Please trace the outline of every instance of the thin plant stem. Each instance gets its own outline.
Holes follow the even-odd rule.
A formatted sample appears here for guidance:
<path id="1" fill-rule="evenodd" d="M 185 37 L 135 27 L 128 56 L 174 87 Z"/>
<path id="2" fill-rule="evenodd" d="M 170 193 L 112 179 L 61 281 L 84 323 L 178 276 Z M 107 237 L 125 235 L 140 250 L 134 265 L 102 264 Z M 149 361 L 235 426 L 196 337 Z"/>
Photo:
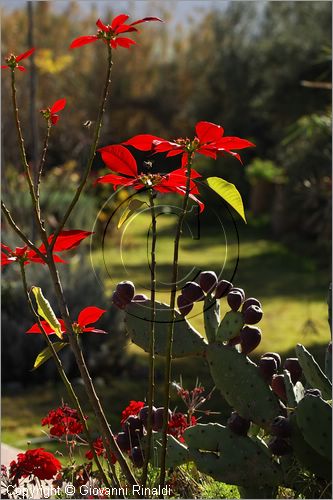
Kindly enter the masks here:
<path id="1" fill-rule="evenodd" d="M 1 201 L 1 207 L 2 211 L 6 218 L 9 224 L 16 233 L 25 244 L 30 248 L 35 251 L 38 256 L 45 262 L 46 262 L 46 255 L 41 252 L 29 239 L 25 234 L 19 227 L 12 217 L 8 209 L 3 201 Z"/>
<path id="2" fill-rule="evenodd" d="M 149 200 L 151 212 L 152 230 L 151 257 L 151 264 L 150 268 L 151 278 L 151 308 L 150 327 L 149 350 L 149 368 L 148 391 L 148 396 L 147 401 L 148 405 L 147 430 L 145 452 L 145 457 L 142 476 L 142 487 L 145 488 L 146 486 L 148 471 L 148 466 L 150 457 L 152 436 L 153 418 L 152 410 L 153 410 L 155 386 L 155 331 L 156 309 L 155 299 L 156 295 L 156 242 L 157 238 L 156 223 L 156 214 L 154 200 L 154 193 L 151 189 L 149 195 Z"/>
<path id="3" fill-rule="evenodd" d="M 92 167 L 96 152 L 97 146 L 99 140 L 103 116 L 105 111 L 105 107 L 111 82 L 111 72 L 113 63 L 112 58 L 112 49 L 108 44 L 108 66 L 106 79 L 101 99 L 101 102 L 95 127 L 93 139 L 86 167 L 81 181 L 70 204 L 67 209 L 63 218 L 55 232 L 55 236 L 51 244 L 51 251 L 55 243 L 57 237 L 65 225 L 75 206 L 78 201 L 85 186 Z"/>
<path id="4" fill-rule="evenodd" d="M 165 366 L 164 395 L 164 413 L 162 433 L 161 467 L 160 470 L 160 485 L 161 489 L 164 488 L 166 473 L 167 429 L 168 431 L 168 417 L 170 398 L 171 376 L 172 356 L 173 340 L 175 317 L 175 306 L 177 289 L 179 248 L 183 225 L 184 220 L 187 212 L 188 202 L 190 192 L 192 156 L 189 152 L 188 155 L 186 189 L 183 201 L 182 210 L 178 220 L 174 243 L 173 263 L 170 300 L 170 315 L 171 313 L 167 342 L 167 348 Z"/>
<path id="5" fill-rule="evenodd" d="M 39 328 L 50 350 L 60 376 L 72 401 L 76 408 L 82 425 L 84 430 L 84 433 L 92 451 L 96 465 L 106 486 L 108 486 L 109 482 L 102 467 L 93 445 L 93 441 L 90 434 L 79 400 L 71 383 L 66 374 L 61 361 L 56 350 L 54 348 L 53 344 L 50 340 L 42 324 L 39 316 L 34 307 L 29 294 L 24 265 L 22 261 L 20 263 L 22 282 L 25 295 L 29 306 L 32 313 L 36 318 Z"/>
<path id="6" fill-rule="evenodd" d="M 39 219 L 41 214 L 40 209 L 40 189 L 41 179 L 45 163 L 47 151 L 48 151 L 48 144 L 50 135 L 51 127 L 52 126 L 50 120 L 48 120 L 47 129 L 44 141 L 42 153 L 40 162 L 37 173 L 36 184 L 36 202 Z"/>

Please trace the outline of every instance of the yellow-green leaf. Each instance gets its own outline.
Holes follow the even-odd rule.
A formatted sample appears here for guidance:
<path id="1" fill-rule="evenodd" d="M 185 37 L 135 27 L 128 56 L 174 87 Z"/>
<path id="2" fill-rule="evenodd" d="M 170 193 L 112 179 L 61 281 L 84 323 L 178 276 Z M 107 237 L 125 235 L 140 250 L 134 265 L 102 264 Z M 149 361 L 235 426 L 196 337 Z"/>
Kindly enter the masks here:
<path id="1" fill-rule="evenodd" d="M 139 210 L 146 202 L 135 198 L 134 198 L 130 200 L 130 201 L 123 212 L 119 220 L 118 225 L 118 229 L 122 226 L 131 215 Z"/>
<path id="2" fill-rule="evenodd" d="M 218 177 L 211 177 L 207 179 L 207 183 L 211 189 L 212 189 L 220 196 L 241 216 L 246 224 L 246 220 L 242 198 L 239 192 L 234 184 L 230 183 L 223 179 Z"/>
<path id="3" fill-rule="evenodd" d="M 50 347 L 48 346 L 42 351 L 38 354 L 34 363 L 33 370 L 37 369 L 49 359 L 52 357 L 52 351 Z M 54 341 L 53 346 L 56 352 L 58 352 L 68 344 L 63 342 L 55 342 Z"/>
<path id="4" fill-rule="evenodd" d="M 41 288 L 33 286 L 31 290 L 35 296 L 36 301 L 37 305 L 37 311 L 40 316 L 45 320 L 54 331 L 58 337 L 62 339 L 63 335 L 61 330 L 61 326 L 53 311 L 49 302 L 43 295 Z"/>

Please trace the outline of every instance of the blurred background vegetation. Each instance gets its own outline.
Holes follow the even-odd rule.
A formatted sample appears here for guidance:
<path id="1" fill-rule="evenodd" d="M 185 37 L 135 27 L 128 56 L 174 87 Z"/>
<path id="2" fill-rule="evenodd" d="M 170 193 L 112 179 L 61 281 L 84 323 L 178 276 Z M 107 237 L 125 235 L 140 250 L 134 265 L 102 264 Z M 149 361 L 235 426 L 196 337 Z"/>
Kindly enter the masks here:
<path id="1" fill-rule="evenodd" d="M 302 342 L 321 355 L 329 337 L 326 298 L 330 278 L 331 210 L 331 3 L 322 1 L 296 2 L 213 2 L 179 1 L 137 1 L 112 3 L 112 11 L 105 2 L 30 2 L 30 15 L 25 2 L 18 2 L 18 8 L 2 9 L 2 55 L 24 52 L 31 43 L 37 48 L 33 68 L 27 59 L 27 73 L 17 75 L 18 96 L 29 161 L 34 167 L 45 135 L 44 122 L 37 111 L 66 96 L 67 106 L 53 131 L 48 155 L 41 201 L 49 226 L 54 227 L 67 206 L 84 167 L 93 129 L 83 125 L 88 120 L 95 121 L 105 70 L 105 47 L 98 43 L 72 51 L 67 48 L 74 37 L 95 32 L 95 22 L 99 16 L 106 22 L 124 9 L 133 18 L 154 15 L 162 17 L 166 23 L 144 25 L 136 38 L 139 46 L 114 51 L 111 98 L 108 103 L 100 141 L 101 145 L 117 143 L 139 133 L 150 133 L 167 138 L 191 136 L 196 121 L 205 120 L 224 125 L 226 135 L 236 135 L 253 141 L 257 148 L 243 152 L 244 167 L 232 158 L 198 159 L 197 168 L 204 175 L 218 175 L 237 185 L 246 206 L 248 226 L 236 220 L 240 243 L 228 210 L 203 189 L 202 195 L 209 207 L 201 219 L 201 239 L 197 242 L 186 229 L 181 249 L 182 277 L 199 269 L 214 269 L 227 279 L 232 276 L 239 260 L 234 282 L 262 301 L 265 314 L 262 326 L 264 339 L 258 351 L 277 350 L 284 356 L 290 355 L 296 342 Z M 125 195 L 121 192 L 110 199 L 111 187 L 93 187 L 93 180 L 105 170 L 98 156 L 85 192 L 69 223 L 69 227 L 95 231 L 90 254 L 88 244 L 69 258 L 70 265 L 61 267 L 66 295 L 74 317 L 85 306 L 95 304 L 109 311 L 99 326 L 110 331 L 109 336 L 86 336 L 84 347 L 94 377 L 114 419 L 129 399 L 144 399 L 147 358 L 127 344 L 123 330 L 121 313 L 110 306 L 110 296 L 117 280 L 132 279 L 143 293 L 149 286 L 147 279 L 146 234 L 150 227 L 147 213 L 134 220 L 123 238 L 110 215 Z M 17 445 L 19 428 L 21 439 L 40 434 L 39 426 L 32 427 L 41 418 L 41 407 L 59 399 L 62 389 L 54 386 L 57 376 L 51 362 L 37 372 L 30 372 L 34 357 L 43 345 L 42 339 L 24 335 L 32 320 L 23 298 L 18 271 L 12 266 L 2 273 L 2 378 L 4 386 L 4 439 Z M 23 228 L 33 233 L 29 211 L 29 201 L 20 165 L 12 115 L 8 74 L 2 73 L 2 196 Z M 167 284 L 170 268 L 172 217 L 162 217 L 159 222 L 158 260 L 159 298 L 168 301 Z M 175 364 L 175 378 L 181 374 L 188 385 L 193 386 L 196 373 L 208 390 L 213 386 L 204 365 L 187 361 Z M 42 287 L 46 296 L 54 300 L 45 269 L 29 266 L 29 281 Z M 177 166 L 174 159 L 154 162 L 154 168 L 166 171 Z M 228 245 L 217 236 L 216 213 L 222 219 Z M 19 244 L 4 223 L 2 237 L 7 244 Z M 68 352 L 63 359 L 71 375 L 78 377 Z M 202 333 L 202 320 L 198 307 L 191 320 Z M 31 385 L 47 384 L 43 401 Z M 119 253 L 120 243 L 126 257 L 124 266 Z M 105 246 L 100 243 L 106 233 Z"/>

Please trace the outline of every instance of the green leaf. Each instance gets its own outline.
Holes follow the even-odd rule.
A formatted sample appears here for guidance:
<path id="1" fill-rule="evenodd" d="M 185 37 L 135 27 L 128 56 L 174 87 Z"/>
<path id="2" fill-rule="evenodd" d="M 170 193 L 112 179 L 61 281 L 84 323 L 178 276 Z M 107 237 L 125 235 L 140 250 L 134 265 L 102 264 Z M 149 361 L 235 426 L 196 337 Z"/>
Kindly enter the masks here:
<path id="1" fill-rule="evenodd" d="M 35 296 L 36 301 L 38 309 L 37 310 L 38 314 L 45 320 L 54 331 L 59 338 L 62 339 L 63 335 L 61 330 L 61 326 L 53 311 L 49 302 L 43 295 L 41 288 L 33 286 L 31 290 Z"/>
<path id="2" fill-rule="evenodd" d="M 130 200 L 130 201 L 126 207 L 119 220 L 117 228 L 119 229 L 133 213 L 138 212 L 138 210 L 147 202 L 134 198 Z"/>
<path id="3" fill-rule="evenodd" d="M 246 220 L 242 198 L 239 192 L 234 184 L 230 183 L 223 179 L 218 177 L 211 177 L 206 180 L 208 185 L 212 189 L 220 196 L 241 216 L 246 224 Z"/>
<path id="4" fill-rule="evenodd" d="M 50 346 L 48 346 L 42 351 L 38 354 L 34 363 L 33 370 L 37 369 L 49 359 L 52 357 L 52 352 Z M 53 345 L 55 351 L 58 352 L 65 347 L 69 343 L 59 342 L 54 342 Z"/>

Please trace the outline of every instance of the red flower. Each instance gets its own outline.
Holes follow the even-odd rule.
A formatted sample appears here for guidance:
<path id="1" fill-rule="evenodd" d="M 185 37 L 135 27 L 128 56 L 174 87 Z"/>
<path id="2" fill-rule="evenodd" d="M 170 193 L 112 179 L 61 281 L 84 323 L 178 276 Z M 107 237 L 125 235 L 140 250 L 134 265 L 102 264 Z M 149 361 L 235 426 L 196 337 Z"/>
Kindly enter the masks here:
<path id="1" fill-rule="evenodd" d="M 79 418 L 77 410 L 71 408 L 64 404 L 62 406 L 56 409 L 51 410 L 45 418 L 43 418 L 41 422 L 43 426 L 47 425 L 50 429 L 50 434 L 59 437 L 70 434 L 74 435 L 79 434 L 83 432 L 83 426 Z M 89 417 L 85 417 L 86 420 Z"/>
<path id="2" fill-rule="evenodd" d="M 99 456 L 103 455 L 106 459 L 106 450 L 105 450 L 103 441 L 101 437 L 98 437 L 93 443 L 94 448 L 97 455 Z M 93 458 L 93 451 L 89 450 L 85 455 L 87 459 L 92 460 Z M 112 464 L 115 464 L 117 460 L 114 454 L 112 453 L 111 452 Z"/>
<path id="3" fill-rule="evenodd" d="M 18 56 L 16 56 L 13 54 L 9 55 L 5 60 L 7 63 L 7 65 L 2 65 L 0 68 L 5 69 L 9 68 L 13 70 L 16 68 L 20 70 L 21 71 L 25 71 L 24 67 L 20 65 L 18 65 L 18 62 L 30 56 L 35 50 L 35 48 L 33 48 Z"/>
<path id="4" fill-rule="evenodd" d="M 107 311 L 94 306 L 90 306 L 83 309 L 79 314 L 77 321 L 72 324 L 74 332 L 78 334 L 85 332 L 91 332 L 101 334 L 106 334 L 107 332 L 103 330 L 97 329 L 93 326 L 87 327 L 92 323 L 94 323 L 100 319 L 100 317 Z M 24 333 L 29 334 L 40 334 L 42 333 L 37 322 L 29 330 Z M 50 335 L 55 334 L 54 330 L 49 326 L 47 322 L 43 320 L 41 323 L 47 334 Z M 66 329 L 62 319 L 58 319 L 61 326 L 62 333 L 66 333 Z"/>
<path id="5" fill-rule="evenodd" d="M 131 400 L 129 405 L 122 411 L 121 418 L 121 424 L 122 424 L 126 421 L 129 416 L 134 415 L 134 416 L 138 415 L 141 409 L 141 408 L 145 406 L 145 403 L 141 401 L 137 401 Z"/>
<path id="6" fill-rule="evenodd" d="M 236 137 L 227 137 L 223 136 L 225 130 L 220 126 L 206 121 L 202 121 L 197 123 L 195 130 L 196 135 L 193 139 L 185 138 L 180 138 L 173 141 L 165 140 L 155 136 L 146 134 L 135 136 L 122 144 L 133 146 L 142 151 L 147 151 L 151 150 L 156 153 L 167 152 L 167 157 L 174 156 L 182 154 L 182 165 L 186 167 L 189 153 L 193 158 L 196 152 L 212 158 L 216 159 L 218 154 L 222 154 L 227 153 L 235 157 L 241 162 L 239 154 L 233 151 L 255 146 L 254 144 L 244 139 Z"/>
<path id="7" fill-rule="evenodd" d="M 170 434 L 177 438 L 179 441 L 184 442 L 183 434 L 187 428 L 191 426 L 196 425 L 197 421 L 196 417 L 193 414 L 191 417 L 191 423 L 189 423 L 187 417 L 182 413 L 178 412 L 173 414 L 171 419 L 168 423 L 168 434 Z"/>
<path id="8" fill-rule="evenodd" d="M 63 99 L 57 100 L 52 106 L 47 108 L 48 109 L 41 110 L 41 112 L 43 116 L 46 120 L 50 120 L 52 125 L 54 125 L 58 122 L 59 118 L 58 112 L 62 110 L 63 110 L 66 105 L 66 100 L 64 97 Z"/>
<path id="9" fill-rule="evenodd" d="M 96 183 L 109 183 L 114 185 L 115 190 L 119 185 L 128 187 L 130 186 L 138 190 L 144 187 L 153 189 L 158 192 L 167 193 L 174 192 L 184 196 L 186 191 L 187 175 L 187 171 L 185 167 L 164 175 L 158 174 L 153 174 L 149 172 L 139 173 L 136 161 L 128 149 L 121 145 L 112 145 L 99 149 L 103 160 L 108 168 L 117 173 L 108 174 L 97 179 Z M 200 174 L 191 168 L 190 196 L 200 207 L 201 212 L 204 208 L 204 204 L 194 194 L 200 194 L 193 179 L 200 177 Z"/>
<path id="10" fill-rule="evenodd" d="M 30 476 L 38 478 L 41 480 L 49 480 L 53 478 L 62 467 L 60 462 L 53 454 L 46 451 L 42 447 L 37 449 L 28 450 L 24 453 L 19 453 L 17 456 L 17 461 L 12 461 L 10 464 L 10 476 L 14 481 L 14 483 L 18 485 L 19 479 Z"/>
<path id="11" fill-rule="evenodd" d="M 8 246 L 2 243 L 1 244 L 1 266 L 11 264 L 12 262 L 23 261 L 25 265 L 33 262 L 38 263 L 45 264 L 41 257 L 33 250 L 28 250 L 28 246 L 20 247 L 16 247 L 14 251 Z M 84 239 L 94 233 L 80 230 L 62 230 L 58 236 L 53 249 L 54 252 L 60 252 L 70 250 L 76 248 L 81 242 Z M 54 262 L 64 263 L 66 262 L 57 255 L 53 254 Z M 43 243 L 39 248 L 40 252 L 44 255 L 46 255 L 46 251 Z M 52 243 L 54 235 L 53 234 L 48 237 L 48 242 Z"/>
<path id="12" fill-rule="evenodd" d="M 134 26 L 141 23 L 153 21 L 158 21 L 163 22 L 162 20 L 156 17 L 146 17 L 129 24 L 124 24 L 129 18 L 129 16 L 125 14 L 120 14 L 114 18 L 110 25 L 105 25 L 99 18 L 96 23 L 98 30 L 96 35 L 82 36 L 76 39 L 71 43 L 70 48 L 74 48 L 94 42 L 99 39 L 101 39 L 115 49 L 118 46 L 128 48 L 132 45 L 137 43 L 128 37 L 119 36 L 119 35 L 130 32 L 138 31 Z"/>

